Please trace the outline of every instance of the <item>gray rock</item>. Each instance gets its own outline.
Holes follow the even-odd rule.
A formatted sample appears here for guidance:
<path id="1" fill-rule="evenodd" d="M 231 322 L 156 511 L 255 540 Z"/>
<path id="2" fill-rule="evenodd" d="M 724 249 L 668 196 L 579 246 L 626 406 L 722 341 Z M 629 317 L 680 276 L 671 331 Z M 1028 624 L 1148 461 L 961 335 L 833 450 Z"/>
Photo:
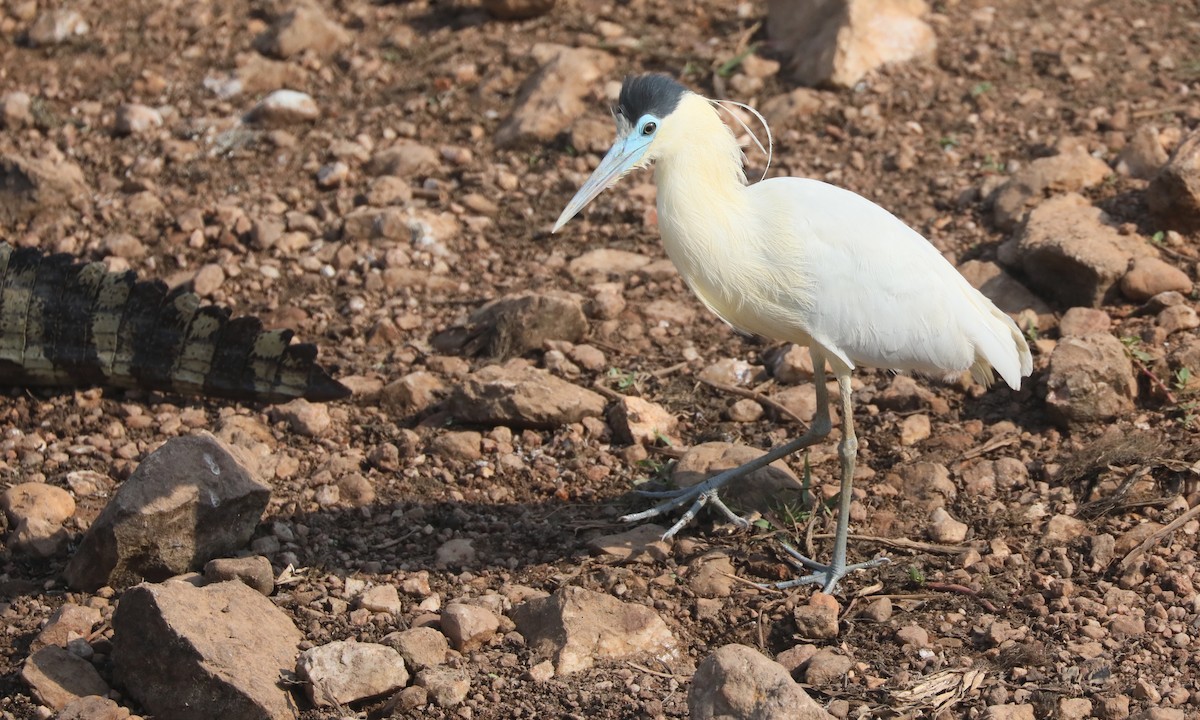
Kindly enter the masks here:
<path id="1" fill-rule="evenodd" d="M 782 460 L 747 475 L 723 489 L 722 494 L 725 501 L 746 508 L 766 509 L 776 503 L 798 499 L 802 494 L 804 487 Z M 763 451 L 751 447 L 721 442 L 708 442 L 692 447 L 679 459 L 672 473 L 672 482 L 680 488 L 691 487 L 724 470 L 739 466 L 763 455 Z"/>
<path id="2" fill-rule="evenodd" d="M 418 670 L 439 665 L 445 662 L 449 648 L 449 643 L 443 634 L 430 627 L 415 627 L 410 629 L 391 633 L 383 638 L 382 642 L 398 651 L 408 667 Z"/>
<path id="3" fill-rule="evenodd" d="M 80 167 L 66 160 L 34 159 L 16 155 L 2 155 L 0 159 L 0 226 L 13 227 L 27 223 L 36 218 L 41 220 L 60 217 L 65 214 L 77 215 L 90 207 L 90 192 Z"/>
<path id="4" fill-rule="evenodd" d="M 561 676 L 590 668 L 597 659 L 622 659 L 647 654 L 670 665 L 677 665 L 680 660 L 679 646 L 666 624 L 652 609 L 641 605 L 623 602 L 609 595 L 568 585 L 548 597 L 532 599 L 513 608 L 510 614 L 536 656 L 550 659 L 554 662 L 556 674 Z"/>
<path id="5" fill-rule="evenodd" d="M 110 689 L 90 662 L 59 646 L 49 645 L 36 651 L 26 659 L 22 667 L 21 676 L 39 702 L 56 710 L 64 707 L 74 700 L 91 695 L 106 695 Z"/>
<path id="6" fill-rule="evenodd" d="M 1071 151 L 1049 157 L 1036 159 L 1013 174 L 1009 180 L 997 190 L 993 200 L 993 211 L 997 226 L 1004 231 L 1013 230 L 1024 218 L 1027 211 L 1043 202 L 1049 194 L 1077 192 L 1101 184 L 1112 172 L 1106 163 L 1088 154 L 1084 148 L 1078 147 Z"/>
<path id="7" fill-rule="evenodd" d="M 528 143 L 545 143 L 553 140 L 586 110 L 584 99 L 595 83 L 607 75 L 614 67 L 616 61 L 608 54 L 597 50 L 540 43 L 534 46 L 532 53 L 542 66 L 521 85 L 511 114 L 503 121 L 495 133 L 494 140 L 497 147 L 506 148 Z"/>
<path id="8" fill-rule="evenodd" d="M 114 679 L 151 714 L 183 720 L 199 720 L 219 717 L 225 720 L 272 720 L 295 717 L 298 711 L 287 688 L 280 682 L 294 669 L 297 648 L 302 636 L 287 615 L 261 594 L 240 582 L 224 582 L 197 588 L 189 583 L 170 582 L 163 584 L 141 584 L 123 593 L 113 617 L 113 651 Z"/>
<path id="9" fill-rule="evenodd" d="M 532 293 L 504 296 L 486 304 L 471 315 L 462 351 L 471 355 L 482 355 L 501 360 L 523 355 L 532 350 L 541 350 L 547 341 L 558 340 L 577 342 L 583 339 L 589 329 L 581 302 L 572 298 Z"/>
<path id="10" fill-rule="evenodd" d="M 1031 211 L 1016 240 L 1015 259 L 1037 292 L 1068 306 L 1096 306 L 1115 299 L 1118 282 L 1125 273 L 1131 259 L 1149 252 L 1137 238 L 1120 234 L 1104 212 L 1079 195 L 1069 194 L 1046 201 Z"/>
<path id="11" fill-rule="evenodd" d="M 555 377 L 543 370 L 526 367 L 514 369 L 493 365 L 481 369 L 470 376 L 451 392 L 446 402 L 447 411 L 461 422 L 491 425 L 504 425 L 515 428 L 534 428 L 551 429 L 590 417 L 602 416 L 606 403 L 604 396 Z"/>
<path id="12" fill-rule="evenodd" d="M 737 717 L 742 720 L 834 720 L 832 716 L 808 696 L 783 666 L 748 646 L 732 644 L 721 647 L 702 661 L 693 677 L 688 695 L 689 716 L 694 720 L 712 720 Z"/>
<path id="13" fill-rule="evenodd" d="M 281 127 L 314 121 L 320 117 L 320 110 L 313 98 L 306 93 L 287 89 L 281 89 L 273 92 L 259 102 L 246 116 L 249 121 L 272 127 Z"/>
<path id="14" fill-rule="evenodd" d="M 211 560 L 205 565 L 203 573 L 206 581 L 210 583 L 238 580 L 268 597 L 274 589 L 274 574 L 269 560 L 265 557 L 256 555 L 242 558 L 219 558 Z"/>
<path id="15" fill-rule="evenodd" d="M 449 604 L 442 612 L 441 617 L 442 630 L 452 646 L 460 652 L 468 652 L 478 648 L 490 641 L 495 636 L 501 620 L 492 612 L 486 608 L 460 603 Z"/>
<path id="16" fill-rule="evenodd" d="M 1200 228 L 1200 131 L 1194 131 L 1183 140 L 1172 155 L 1169 161 L 1151 181 L 1146 193 L 1146 199 L 1151 211 L 1169 226 L 1179 230 L 1194 231 Z"/>
<path id="17" fill-rule="evenodd" d="M 769 0 L 768 5 L 767 31 L 772 43 L 787 59 L 784 72 L 800 84 L 812 86 L 830 84 L 841 87 L 852 87 L 869 72 L 885 65 L 932 57 L 936 50 L 937 42 L 934 30 L 919 17 L 929 9 L 924 3 L 905 0 Z"/>
<path id="18" fill-rule="evenodd" d="M 53 613 L 30 646 L 32 650 L 51 645 L 66 647 L 71 640 L 79 638 L 86 638 L 97 624 L 103 619 L 100 610 L 92 607 L 79 605 L 72 603 L 66 603 Z"/>
<path id="19" fill-rule="evenodd" d="M 458 668 L 436 667 L 431 667 L 420 671 L 417 675 L 416 684 L 426 689 L 429 699 L 433 700 L 438 706 L 445 708 L 453 708 L 462 703 L 470 690 L 470 679 L 466 671 Z"/>
<path id="20" fill-rule="evenodd" d="M 1047 385 L 1046 407 L 1049 415 L 1054 421 L 1064 425 L 1109 420 L 1130 411 L 1137 393 L 1137 385 L 1131 362 L 1122 343 L 1108 333 L 1096 333 L 1079 337 L 1067 337 L 1058 342 L 1051 356 Z"/>
<path id="21" fill-rule="evenodd" d="M 289 58 L 306 50 L 320 56 L 328 56 L 351 41 L 351 36 L 340 24 L 328 17 L 317 3 L 299 5 L 294 9 L 282 15 L 269 29 L 256 39 L 255 44 L 261 52 L 281 58 Z"/>
<path id="22" fill-rule="evenodd" d="M 114 496 L 89 528 L 63 574 L 72 588 L 89 591 L 107 584 L 121 589 L 145 579 L 159 580 L 200 568 L 210 559 L 233 553 L 246 546 L 269 500 L 270 489 L 253 478 L 220 441 L 205 435 L 173 438 L 141 462 L 132 475 L 120 485 Z"/>
<path id="23" fill-rule="evenodd" d="M 410 678 L 403 659 L 396 650 L 386 645 L 371 643 L 360 643 L 352 640 L 334 642 L 307 650 L 301 654 L 297 662 L 297 670 L 300 676 L 308 680 L 306 688 L 311 701 L 319 707 L 335 707 L 378 696 L 403 688 Z"/>

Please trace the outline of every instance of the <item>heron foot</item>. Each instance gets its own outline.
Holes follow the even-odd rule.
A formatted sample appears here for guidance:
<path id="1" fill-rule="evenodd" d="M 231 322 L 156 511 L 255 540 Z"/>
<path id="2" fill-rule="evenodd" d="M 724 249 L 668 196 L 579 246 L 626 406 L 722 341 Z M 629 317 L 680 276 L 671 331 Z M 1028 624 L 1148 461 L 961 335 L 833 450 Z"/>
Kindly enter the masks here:
<path id="1" fill-rule="evenodd" d="M 636 491 L 648 497 L 665 498 L 664 502 L 642 512 L 626 515 L 619 519 L 624 522 L 636 522 L 660 516 L 690 503 L 686 511 L 661 537 L 665 540 L 669 540 L 695 518 L 701 509 L 708 505 L 719 511 L 730 521 L 742 529 L 750 526 L 750 522 L 733 511 L 722 501 L 718 494 L 718 489 L 728 480 L 713 482 L 721 479 L 719 475 L 687 488 L 664 491 Z"/>
<path id="2" fill-rule="evenodd" d="M 762 586 L 781 590 L 811 584 L 821 585 L 824 593 L 833 595 L 839 581 L 849 573 L 858 570 L 873 568 L 890 562 L 890 558 L 881 556 L 868 561 L 846 565 L 844 555 L 839 562 L 837 557 L 828 565 L 813 561 L 785 543 L 780 543 L 790 557 L 790 562 L 800 570 L 809 570 L 814 571 L 793 580 Z"/>

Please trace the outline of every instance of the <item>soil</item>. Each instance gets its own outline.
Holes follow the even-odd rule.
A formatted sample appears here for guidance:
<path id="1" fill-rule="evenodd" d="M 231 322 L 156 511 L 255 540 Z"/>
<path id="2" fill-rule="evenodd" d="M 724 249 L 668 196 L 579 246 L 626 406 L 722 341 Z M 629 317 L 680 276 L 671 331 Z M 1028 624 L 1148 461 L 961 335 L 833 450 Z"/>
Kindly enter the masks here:
<path id="1" fill-rule="evenodd" d="M 68 43 L 39 48 L 20 41 L 32 18 L 25 3 L 8 0 L 0 40 L 0 91 L 21 90 L 33 97 L 32 125 L 0 136 L 0 150 L 38 157 L 59 151 L 78 164 L 100 201 L 65 225 L 0 228 L 8 241 L 102 259 L 113 235 L 128 232 L 146 249 L 118 259 L 145 276 L 181 281 L 210 263 L 226 270 L 209 299 L 297 330 L 299 338 L 320 344 L 322 361 L 365 385 L 428 369 L 451 386 L 462 376 L 429 342 L 488 300 L 518 291 L 593 293 L 565 262 L 604 246 L 664 258 L 641 186 L 650 175 L 632 175 L 554 237 L 548 228 L 597 160 L 564 135 L 552 142 L 499 151 L 489 141 L 536 62 L 529 53 L 536 42 L 605 49 L 617 59 L 610 80 L 642 71 L 666 71 L 704 94 L 759 104 L 793 89 L 784 76 L 768 75 L 754 96 L 736 96 L 719 70 L 753 43 L 769 59 L 762 3 L 656 0 L 604 3 L 561 1 L 550 14 L 520 22 L 498 21 L 471 2 L 324 2 L 353 41 L 324 60 L 312 54 L 289 60 L 298 87 L 319 102 L 316 121 L 269 132 L 227 133 L 262 94 L 220 98 L 210 87 L 253 55 L 255 39 L 286 5 L 224 1 L 75 3 L 91 29 Z M 1033 703 L 1039 717 L 1056 717 L 1061 698 L 1128 699 L 1133 714 L 1161 706 L 1200 716 L 1196 521 L 1150 545 L 1141 561 L 1122 567 L 1124 533 L 1149 521 L 1166 524 L 1200 502 L 1194 469 L 1200 439 L 1187 393 L 1162 394 L 1146 372 L 1136 409 L 1113 422 L 1058 429 L 1043 410 L 1047 344 L 1038 344 L 1034 376 L 1020 392 L 922 381 L 949 409 L 888 410 L 873 402 L 894 380 L 888 372 L 861 370 L 856 533 L 851 558 L 890 553 L 893 563 L 845 580 L 841 634 L 824 642 L 855 661 L 843 681 L 808 689 L 818 701 L 852 717 L 930 716 L 977 717 L 992 704 Z M 588 539 L 624 529 L 617 516 L 647 505 L 629 490 L 676 454 L 675 449 L 629 450 L 593 424 L 508 433 L 484 426 L 480 461 L 431 449 L 452 418 L 398 409 L 370 396 L 330 405 L 331 428 L 313 438 L 264 407 L 114 390 L 14 391 L 1 402 L 4 483 L 41 479 L 65 487 L 72 471 L 93 470 L 118 482 L 165 439 L 246 416 L 260 423 L 281 466 L 259 537 L 280 523 L 307 531 L 271 559 L 300 569 L 277 597 L 313 646 L 346 637 L 374 641 L 420 617 L 415 596 L 395 618 L 352 616 L 335 598 L 348 577 L 395 585 L 423 573 L 443 601 L 524 585 L 548 591 L 573 583 L 656 608 L 696 663 L 726 642 L 750 644 L 772 657 L 798 644 L 792 610 L 812 591 L 775 592 L 736 582 L 716 614 L 702 614 L 686 577 L 691 563 L 714 548 L 728 553 L 740 577 L 761 582 L 788 576 L 775 540 L 782 535 L 824 557 L 832 516 L 780 507 L 757 508 L 769 522 L 739 533 L 705 513 L 684 531 L 665 560 L 624 564 L 588 551 Z M 984 190 L 1017 168 L 1072 142 L 1109 161 L 1145 123 L 1186 134 L 1200 123 L 1200 28 L 1196 2 L 963 2 L 934 3 L 937 61 L 885 68 L 850 90 L 823 91 L 821 110 L 777 128 L 773 173 L 822 178 L 869 196 L 911 224 L 956 262 L 993 259 L 1007 235 L 994 227 Z M 767 448 L 801 431 L 785 417 L 733 423 L 726 412 L 739 398 L 697 381 L 695 373 L 722 357 L 762 366 L 773 344 L 739 337 L 704 309 L 675 274 L 655 270 L 621 277 L 628 305 L 617 323 L 594 322 L 589 343 L 606 353 L 607 367 L 574 380 L 644 397 L 675 413 L 684 445 L 720 440 Z M 538 683 L 527 678 L 531 653 L 509 634 L 461 659 L 473 686 L 461 708 L 413 710 L 413 717 L 685 717 L 689 682 L 674 669 L 607 661 L 586 672 Z M 440 161 L 411 177 L 412 205 L 452 215 L 462 226 L 433 253 L 402 239 L 343 240 L 340 220 L 364 201 L 371 148 L 399 135 L 436 149 Z M 64 588 L 63 557 L 41 562 L 5 551 L 0 566 L 0 712 L 11 718 L 43 717 L 18 673 L 39 627 L 62 602 L 107 602 Z M 956 487 L 946 509 L 970 528 L 967 540 L 948 553 L 928 541 L 929 508 L 898 479 L 919 461 L 945 464 Z M 1146 182 L 1117 174 L 1089 194 L 1094 202 L 1147 238 L 1159 230 L 1145 205 Z M 291 211 L 311 216 L 311 239 L 299 246 L 258 247 L 241 217 L 283 217 Z M 173 108 L 161 133 L 113 133 L 115 108 L 127 101 Z M 372 486 L 369 502 L 319 503 L 317 488 L 338 478 L 337 462 L 349 462 Z M 1015 458 L 1027 472 L 981 494 L 968 481 L 1002 458 Z M 833 440 L 808 456 L 814 485 L 835 493 L 837 464 Z M 466 569 L 436 564 L 435 551 L 451 538 L 471 538 L 478 559 Z M 389 252 L 399 252 L 424 281 L 388 286 L 378 278 Z M 914 411 L 931 415 L 931 438 L 908 447 L 898 443 L 900 423 Z M 685 323 L 648 321 L 645 309 L 661 299 L 677 303 L 694 318 Z M 1046 537 L 1046 520 L 1061 513 L 1084 521 L 1077 538 Z M 1166 258 L 1195 278 L 1196 238 L 1184 237 Z M 1137 333 L 1136 305 L 1107 306 L 1119 336 Z M 320 187 L 316 171 L 338 158 L 350 167 L 340 187 Z M 84 496 L 69 527 L 77 538 L 104 504 Z M 890 595 L 896 613 L 881 623 L 861 616 L 866 604 Z M 929 632 L 928 648 L 906 644 L 896 631 L 913 624 Z M 608 118 L 602 80 L 589 99 L 588 118 Z M 389 442 L 400 450 L 395 467 L 365 460 Z M 941 699 L 921 683 L 942 672 L 954 679 Z M 1115 558 L 1096 557 L 1104 533 L 1118 539 Z M 597 34 L 598 20 L 624 28 L 616 40 Z M 497 462 L 506 444 L 523 460 L 517 467 Z M 308 710 L 305 718 L 336 718 L 352 713 Z M 466 356 L 463 367 L 482 368 L 490 359 Z M 107 677 L 101 629 L 96 664 Z M 1140 633 L 1113 618 L 1145 620 Z M 183 229 L 198 209 L 203 229 Z"/>

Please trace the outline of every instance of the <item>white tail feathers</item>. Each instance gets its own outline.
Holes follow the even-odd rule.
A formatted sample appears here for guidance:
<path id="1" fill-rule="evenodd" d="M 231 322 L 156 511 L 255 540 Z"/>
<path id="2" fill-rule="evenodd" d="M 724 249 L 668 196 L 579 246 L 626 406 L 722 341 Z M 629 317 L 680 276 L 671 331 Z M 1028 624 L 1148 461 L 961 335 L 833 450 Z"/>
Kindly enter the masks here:
<path id="1" fill-rule="evenodd" d="M 973 294 L 971 306 L 978 312 L 971 326 L 971 339 L 975 346 L 976 359 L 971 368 L 972 377 L 987 387 L 994 381 L 993 368 L 1014 391 L 1020 389 L 1022 379 L 1032 373 L 1032 358 L 1028 344 L 1023 334 L 1012 319 L 993 305 L 985 296 L 972 288 Z"/>

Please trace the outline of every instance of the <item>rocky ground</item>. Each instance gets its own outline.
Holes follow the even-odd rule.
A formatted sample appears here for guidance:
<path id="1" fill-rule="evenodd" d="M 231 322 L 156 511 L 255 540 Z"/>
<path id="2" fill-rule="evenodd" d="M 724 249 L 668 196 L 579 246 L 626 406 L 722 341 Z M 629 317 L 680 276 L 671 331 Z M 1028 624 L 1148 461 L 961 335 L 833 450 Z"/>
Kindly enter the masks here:
<path id="1" fill-rule="evenodd" d="M 928 56 L 813 90 L 796 86 L 788 39 L 769 38 L 765 4 L 641 0 L 619 3 L 426 1 L 53 3 L 0 0 L 0 233 L 9 243 L 68 253 L 165 280 L 321 345 L 321 360 L 355 391 L 351 401 L 266 407 L 116 389 L 10 390 L 0 405 L 5 548 L 0 554 L 0 718 L 259 717 L 648 718 L 750 714 L 736 697 L 767 697 L 758 717 L 1186 718 L 1200 716 L 1198 533 L 1200 529 L 1200 350 L 1195 283 L 1200 257 L 1200 24 L 1195 3 L 944 0 L 924 16 L 931 34 L 908 34 Z M 645 479 L 683 482 L 799 433 L 815 408 L 807 353 L 735 335 L 691 297 L 659 246 L 650 175 L 633 174 L 554 237 L 548 229 L 612 140 L 608 108 L 625 73 L 667 71 L 700 92 L 760 106 L 776 134 L 773 173 L 821 178 L 867 195 L 910 223 L 1021 323 L 1034 350 L 1034 373 L 1020 391 L 859 371 L 855 379 L 860 447 L 850 556 L 891 555 L 891 564 L 847 579 L 838 598 L 752 585 L 789 577 L 777 539 L 826 557 L 834 521 L 824 502 L 836 495 L 835 439 L 764 473 L 733 505 L 759 518 L 749 533 L 705 514 L 669 543 L 658 526 L 627 527 L 616 518 L 648 504 L 629 491 Z M 525 20 L 497 16 L 533 4 Z"/>

